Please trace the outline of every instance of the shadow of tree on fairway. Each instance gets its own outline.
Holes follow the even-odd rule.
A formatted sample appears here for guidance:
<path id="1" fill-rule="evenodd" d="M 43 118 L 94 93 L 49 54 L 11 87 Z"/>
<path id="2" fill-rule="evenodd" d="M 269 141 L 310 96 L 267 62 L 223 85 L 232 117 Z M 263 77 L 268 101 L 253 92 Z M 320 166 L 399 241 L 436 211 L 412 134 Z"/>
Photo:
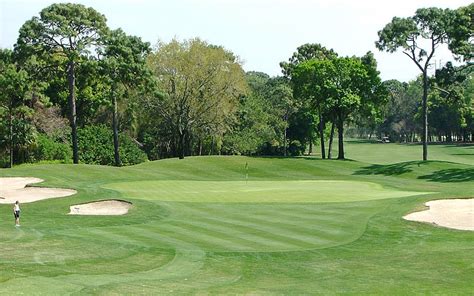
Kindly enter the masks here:
<path id="1" fill-rule="evenodd" d="M 419 166 L 427 163 L 420 161 L 411 161 L 409 162 L 400 163 L 385 165 L 380 165 L 376 164 L 364 167 L 354 172 L 354 175 L 384 175 L 386 176 L 399 175 L 413 171 L 412 166 Z"/>
<path id="2" fill-rule="evenodd" d="M 465 182 L 474 181 L 474 168 L 466 169 L 452 168 L 454 169 L 447 169 L 436 171 L 431 174 L 417 177 L 419 179 L 423 179 L 428 180 L 434 182 Z"/>

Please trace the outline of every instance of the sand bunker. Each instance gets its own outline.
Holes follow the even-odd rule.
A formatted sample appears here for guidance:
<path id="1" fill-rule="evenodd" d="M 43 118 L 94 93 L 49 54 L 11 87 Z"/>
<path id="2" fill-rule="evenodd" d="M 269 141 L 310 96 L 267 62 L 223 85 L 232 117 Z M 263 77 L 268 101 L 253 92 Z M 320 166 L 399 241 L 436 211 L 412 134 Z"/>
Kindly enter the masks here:
<path id="1" fill-rule="evenodd" d="M 130 202 L 123 201 L 119 200 L 103 200 L 105 201 L 100 201 L 88 203 L 84 204 L 74 205 L 70 207 L 70 214 L 75 215 L 122 215 L 127 214 L 132 205 Z"/>
<path id="2" fill-rule="evenodd" d="M 29 184 L 38 183 L 45 181 L 41 179 L 29 177 L 6 177 L 4 178 L 0 178 L 0 204 L 8 204 L 13 203 L 18 200 L 21 203 L 27 203 L 47 199 L 69 196 L 77 193 L 77 191 L 69 189 L 34 187 L 25 187 Z"/>
<path id="3" fill-rule="evenodd" d="M 474 231 L 474 199 L 450 199 L 446 200 L 436 200 L 425 203 L 429 208 L 428 210 L 412 213 L 402 217 L 407 220 L 413 221 L 433 223 L 440 226 L 445 227 L 462 230 L 469 230 Z"/>

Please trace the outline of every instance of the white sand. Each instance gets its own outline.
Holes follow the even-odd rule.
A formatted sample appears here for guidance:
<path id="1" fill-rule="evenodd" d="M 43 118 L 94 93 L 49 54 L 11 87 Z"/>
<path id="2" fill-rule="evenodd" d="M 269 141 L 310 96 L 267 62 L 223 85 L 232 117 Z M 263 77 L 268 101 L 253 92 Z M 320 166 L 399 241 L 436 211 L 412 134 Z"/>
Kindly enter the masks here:
<path id="1" fill-rule="evenodd" d="M 115 200 L 103 200 L 105 201 L 100 201 L 88 203 L 84 204 L 74 205 L 70 207 L 70 214 L 75 215 L 122 215 L 127 214 L 132 205 L 131 203 L 125 201 Z"/>
<path id="2" fill-rule="evenodd" d="M 41 179 L 29 177 L 6 177 L 4 178 L 0 178 L 0 204 L 11 204 L 18 200 L 20 203 L 28 203 L 46 199 L 70 196 L 77 193 L 77 191 L 69 189 L 34 187 L 25 187 L 29 184 L 38 183 L 45 181 Z"/>
<path id="3" fill-rule="evenodd" d="M 462 230 L 469 230 L 474 231 L 474 199 L 450 199 L 446 200 L 436 200 L 425 203 L 430 209 L 409 214 L 403 217 L 406 220 L 422 222 L 433 223 L 439 226 Z"/>

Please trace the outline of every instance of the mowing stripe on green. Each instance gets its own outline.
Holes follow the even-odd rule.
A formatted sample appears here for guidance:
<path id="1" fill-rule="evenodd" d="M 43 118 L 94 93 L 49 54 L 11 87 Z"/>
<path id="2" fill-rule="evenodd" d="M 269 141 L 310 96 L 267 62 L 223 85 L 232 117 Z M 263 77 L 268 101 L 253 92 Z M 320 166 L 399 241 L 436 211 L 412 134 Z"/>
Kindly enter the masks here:
<path id="1" fill-rule="evenodd" d="M 391 198 L 395 198 L 425 194 L 430 192 L 420 192 L 402 191 L 384 188 L 379 184 L 369 182 L 330 180 L 273 181 L 252 181 L 248 182 L 242 181 L 159 181 L 141 181 L 114 183 L 103 185 L 103 188 L 119 191 L 127 198 L 161 201 L 196 202 L 225 202 L 229 203 L 258 202 L 266 203 L 271 202 L 301 203 L 322 202 L 341 202 L 371 200 Z"/>

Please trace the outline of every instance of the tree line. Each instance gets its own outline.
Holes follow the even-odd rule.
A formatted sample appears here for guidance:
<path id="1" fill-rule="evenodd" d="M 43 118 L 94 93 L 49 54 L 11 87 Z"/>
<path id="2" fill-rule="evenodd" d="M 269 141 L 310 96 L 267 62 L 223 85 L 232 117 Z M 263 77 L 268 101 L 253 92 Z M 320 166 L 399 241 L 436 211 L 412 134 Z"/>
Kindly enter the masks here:
<path id="1" fill-rule="evenodd" d="M 344 57 L 320 44 L 310 43 L 298 47 L 288 60 L 280 63 L 283 76 L 271 77 L 263 72 L 244 72 L 240 58 L 224 47 L 211 44 L 198 38 L 160 42 L 152 48 L 150 44 L 119 29 L 112 30 L 107 25 L 106 17 L 93 9 L 81 4 L 51 4 L 22 25 L 14 50 L 0 48 L 0 165 L 10 167 L 19 162 L 52 161 L 116 165 L 120 166 L 169 157 L 224 154 L 263 155 L 299 155 L 313 152 L 313 145 L 319 145 L 322 158 L 333 158 L 333 138 L 337 135 L 337 159 L 344 159 L 344 135 L 350 133 L 386 136 L 398 141 L 416 141 L 420 135 L 424 145 L 423 159 L 427 159 L 426 143 L 430 140 L 473 140 L 473 90 L 472 73 L 474 4 L 454 10 L 433 8 L 419 9 L 412 18 L 395 18 L 379 32 L 378 49 L 393 52 L 400 48 L 420 68 L 421 78 L 408 83 L 381 80 L 376 61 L 370 50 L 363 56 Z M 456 59 L 464 63 L 456 67 L 450 62 L 431 77 L 427 74 L 435 51 L 440 44 L 447 44 Z M 423 40 L 430 41 L 427 49 L 422 48 Z"/>

